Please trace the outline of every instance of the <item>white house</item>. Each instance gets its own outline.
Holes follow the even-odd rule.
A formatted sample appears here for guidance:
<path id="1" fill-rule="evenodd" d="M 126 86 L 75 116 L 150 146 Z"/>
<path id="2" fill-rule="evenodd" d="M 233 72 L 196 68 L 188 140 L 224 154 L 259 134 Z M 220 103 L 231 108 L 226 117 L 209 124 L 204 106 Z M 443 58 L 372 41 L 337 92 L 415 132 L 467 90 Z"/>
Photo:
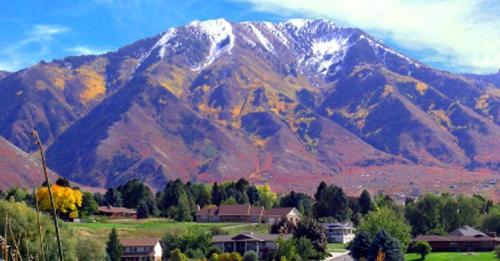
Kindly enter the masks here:
<path id="1" fill-rule="evenodd" d="M 121 260 L 124 261 L 148 261 L 152 260 L 157 261 L 161 261 L 163 252 L 161 244 L 159 239 L 155 238 L 147 238 L 143 239 L 124 239 L 120 240 L 122 246 L 124 247 L 124 251 Z"/>
<path id="2" fill-rule="evenodd" d="M 327 223 L 322 225 L 325 228 L 328 242 L 333 243 L 347 243 L 353 240 L 355 236 L 354 232 L 355 228 L 353 227 L 352 223 Z"/>

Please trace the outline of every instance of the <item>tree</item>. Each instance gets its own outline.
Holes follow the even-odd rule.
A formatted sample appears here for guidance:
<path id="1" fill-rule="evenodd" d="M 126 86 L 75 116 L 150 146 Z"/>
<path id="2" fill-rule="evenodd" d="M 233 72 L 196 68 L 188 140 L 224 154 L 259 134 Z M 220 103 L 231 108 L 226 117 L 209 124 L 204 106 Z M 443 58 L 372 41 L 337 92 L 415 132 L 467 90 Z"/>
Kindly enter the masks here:
<path id="1" fill-rule="evenodd" d="M 98 209 L 98 204 L 95 199 L 93 194 L 89 192 L 84 192 L 83 194 L 81 210 L 80 211 L 83 217 L 84 216 L 89 216 L 94 214 L 97 213 Z"/>
<path id="2" fill-rule="evenodd" d="M 350 211 L 348 203 L 347 195 L 343 192 L 342 188 L 332 185 L 324 187 L 321 183 L 315 195 L 316 199 L 316 202 L 314 206 L 314 214 L 316 218 L 334 218 L 335 220 L 342 221 L 346 220 L 350 218 Z"/>
<path id="3" fill-rule="evenodd" d="M 108 188 L 104 196 L 104 200 L 106 204 L 107 205 L 117 207 L 122 207 L 123 205 L 123 200 L 121 192 L 117 189 L 115 188 Z"/>
<path id="4" fill-rule="evenodd" d="M 429 243 L 425 241 L 420 241 L 416 243 L 414 247 L 414 250 L 421 255 L 421 260 L 425 260 L 427 255 L 432 251 L 432 249 Z"/>
<path id="5" fill-rule="evenodd" d="M 360 212 L 364 215 L 371 211 L 373 209 L 373 205 L 371 197 L 368 191 L 366 189 L 364 190 L 363 190 L 360 196 L 359 200 Z"/>
<path id="6" fill-rule="evenodd" d="M 500 245 L 497 245 L 494 250 L 495 253 L 498 259 L 499 258 L 500 260 Z"/>
<path id="7" fill-rule="evenodd" d="M 260 200 L 260 197 L 259 192 L 256 187 L 252 185 L 252 186 L 249 187 L 247 191 L 247 196 L 249 200 L 249 203 L 253 205 L 257 204 Z"/>
<path id="8" fill-rule="evenodd" d="M 170 252 L 170 256 L 169 260 L 174 261 L 188 261 L 188 257 L 184 254 L 183 254 L 178 247 Z"/>
<path id="9" fill-rule="evenodd" d="M 62 187 L 71 187 L 71 185 L 69 181 L 69 180 L 63 177 L 59 177 L 56 181 L 55 184 Z"/>
<path id="10" fill-rule="evenodd" d="M 224 199 L 225 201 L 225 197 L 221 188 L 220 187 L 217 182 L 215 182 L 212 188 L 211 196 L 212 200 L 212 204 L 219 206 Z"/>
<path id="11" fill-rule="evenodd" d="M 149 216 L 149 208 L 144 200 L 140 202 L 137 208 L 137 217 L 140 219 L 148 218 Z"/>
<path id="12" fill-rule="evenodd" d="M 375 237 L 370 246 L 368 260 L 371 261 L 375 261 L 380 255 L 384 257 L 383 260 L 386 261 L 404 261 L 404 255 L 398 240 L 382 229 Z"/>
<path id="13" fill-rule="evenodd" d="M 267 184 L 256 186 L 256 187 L 259 192 L 260 198 L 260 205 L 265 207 L 267 209 L 272 208 L 276 202 L 277 200 L 277 193 L 273 192 L 269 184 L 265 183 Z"/>
<path id="14" fill-rule="evenodd" d="M 354 239 L 350 242 L 348 247 L 349 251 L 349 255 L 354 259 L 357 260 L 361 260 L 362 258 L 367 259 L 369 253 L 370 243 L 370 235 L 366 232 L 362 231 L 356 235 Z"/>
<path id="15" fill-rule="evenodd" d="M 120 192 L 122 196 L 123 200 L 123 205 L 128 208 L 137 208 L 139 204 L 142 200 L 146 200 L 148 198 L 152 199 L 154 198 L 153 194 L 149 188 L 141 181 L 137 179 L 133 179 L 128 181 L 125 185 L 120 186 L 117 188 Z"/>
<path id="16" fill-rule="evenodd" d="M 487 215 L 484 218 L 481 226 L 484 231 L 490 232 L 494 232 L 498 235 L 500 235 L 500 208 L 499 210 L 493 211 L 492 211 Z"/>
<path id="17" fill-rule="evenodd" d="M 298 222 L 297 227 L 294 233 L 294 238 L 297 239 L 304 237 L 310 240 L 314 247 L 317 252 L 317 256 L 314 258 L 321 259 L 328 255 L 326 251 L 327 249 L 327 243 L 325 231 L 322 225 L 314 220 L 309 218 L 305 218 Z"/>
<path id="18" fill-rule="evenodd" d="M 316 256 L 317 258 L 318 254 L 314 247 L 312 243 L 308 238 L 302 237 L 301 238 L 295 239 L 294 238 L 296 248 L 299 255 L 301 256 L 302 260 L 313 260 Z"/>
<path id="19" fill-rule="evenodd" d="M 123 253 L 123 246 L 122 246 L 118 237 L 117 232 L 115 228 L 113 228 L 109 236 L 106 246 L 107 260 L 110 261 L 120 261 Z"/>
<path id="20" fill-rule="evenodd" d="M 426 234 L 432 230 L 443 229 L 440 225 L 440 216 L 441 202 L 440 197 L 432 194 L 426 194 L 417 201 L 413 203 L 408 203 L 405 207 L 405 214 L 406 218 L 412 226 L 412 233 L 414 236 L 422 234 Z"/>
<path id="21" fill-rule="evenodd" d="M 288 234 L 293 233 L 293 232 L 296 228 L 296 227 L 295 223 L 291 222 L 287 219 L 282 219 L 280 222 L 272 224 L 269 230 L 270 234 Z"/>
<path id="22" fill-rule="evenodd" d="M 209 251 L 211 251 L 211 240 L 212 236 L 209 232 L 196 228 L 191 228 L 186 230 L 178 232 L 172 233 L 167 233 L 162 240 L 162 244 L 164 247 L 164 259 L 168 259 L 171 251 L 178 249 L 184 253 L 188 253 L 188 249 L 192 253 L 199 253 L 203 256 L 209 256 Z"/>
<path id="23" fill-rule="evenodd" d="M 284 196 L 280 198 L 279 205 L 281 207 L 294 207 L 300 211 L 303 215 L 308 217 L 312 217 L 313 211 L 313 199 L 308 195 L 304 193 L 296 193 L 295 191 L 291 191 L 288 195 L 284 195 Z"/>
<path id="24" fill-rule="evenodd" d="M 105 260 L 106 255 L 104 247 L 99 241 L 84 237 L 80 237 L 76 245 L 76 255 L 78 259 L 78 261 L 86 261 Z"/>
<path id="25" fill-rule="evenodd" d="M 361 223 L 358 227 L 358 231 L 364 231 L 368 233 L 371 238 L 375 237 L 379 231 L 383 230 L 390 234 L 399 240 L 401 248 L 401 251 L 405 252 L 411 239 L 411 235 L 410 233 L 411 229 L 402 216 L 398 214 L 393 210 L 388 208 L 382 208 L 377 211 L 373 211 L 367 214 L 363 219 Z"/>
<path id="26" fill-rule="evenodd" d="M 78 210 L 82 205 L 82 200 L 83 196 L 81 191 L 77 189 L 73 189 L 69 187 L 64 187 L 56 185 L 52 185 L 51 187 L 55 205 L 58 214 L 65 218 L 78 218 Z M 42 187 L 37 191 L 36 196 L 39 202 L 41 210 L 47 211 L 51 209 L 51 205 L 49 193 L 47 187 Z"/>
<path id="27" fill-rule="evenodd" d="M 243 261 L 258 261 L 258 257 L 256 252 L 254 251 L 249 251 L 245 253 L 243 257 Z"/>

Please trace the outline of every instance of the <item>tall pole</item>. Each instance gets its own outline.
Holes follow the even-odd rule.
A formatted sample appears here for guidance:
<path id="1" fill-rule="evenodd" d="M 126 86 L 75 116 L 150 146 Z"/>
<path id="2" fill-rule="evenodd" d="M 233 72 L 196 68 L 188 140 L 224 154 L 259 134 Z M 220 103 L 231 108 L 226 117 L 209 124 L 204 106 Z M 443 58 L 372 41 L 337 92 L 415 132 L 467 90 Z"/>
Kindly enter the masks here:
<path id="1" fill-rule="evenodd" d="M 42 227 L 40 221 L 40 212 L 38 199 L 37 194 L 38 189 L 36 187 L 34 191 L 35 196 L 35 200 L 37 217 L 37 223 L 39 235 L 40 250 L 41 252 L 42 260 L 45 261 L 45 257 L 44 250 L 43 242 Z"/>
<path id="2" fill-rule="evenodd" d="M 64 261 L 61 241 L 60 236 L 58 221 L 55 205 L 52 193 L 50 181 L 48 176 L 46 164 L 44 155 L 41 141 L 37 132 L 33 129 L 31 133 L 32 136 L 35 140 L 35 144 L 38 146 L 40 153 L 42 164 L 43 170 L 47 185 L 48 189 L 48 191 L 51 203 L 52 212 L 54 223 L 57 239 L 58 246 L 59 258 L 60 261 Z"/>

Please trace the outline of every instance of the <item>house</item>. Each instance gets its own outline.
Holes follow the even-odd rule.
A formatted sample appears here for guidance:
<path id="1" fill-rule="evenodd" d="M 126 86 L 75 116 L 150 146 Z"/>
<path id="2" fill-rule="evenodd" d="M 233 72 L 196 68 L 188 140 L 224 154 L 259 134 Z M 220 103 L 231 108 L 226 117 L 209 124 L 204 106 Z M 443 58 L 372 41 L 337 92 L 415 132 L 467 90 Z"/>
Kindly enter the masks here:
<path id="1" fill-rule="evenodd" d="M 294 208 L 278 208 L 267 210 L 260 206 L 253 206 L 249 204 L 242 204 L 238 205 L 230 205 L 210 206 L 205 206 L 204 208 L 197 210 L 196 217 L 197 222 L 238 222 L 261 223 L 273 224 L 279 222 L 284 219 L 286 219 L 296 224 L 300 220 L 301 216 L 300 212 Z"/>
<path id="2" fill-rule="evenodd" d="M 249 204 L 241 204 L 239 205 L 220 205 L 219 207 L 215 206 L 207 206 L 197 211 L 196 216 L 197 222 L 239 222 L 260 223 L 263 215 L 264 209 L 263 207 L 253 206 Z"/>
<path id="3" fill-rule="evenodd" d="M 274 234 L 258 234 L 250 232 L 244 232 L 234 236 L 221 235 L 212 237 L 212 245 L 219 248 L 224 252 L 239 252 L 242 256 L 246 252 L 252 250 L 256 252 L 260 260 L 261 259 L 271 252 L 277 249 L 277 240 L 281 235 L 285 240 L 289 239 L 293 236 L 289 234 L 282 235 Z"/>
<path id="4" fill-rule="evenodd" d="M 108 217 L 112 219 L 125 218 L 129 218 L 136 219 L 137 217 L 137 211 L 133 209 L 130 209 L 122 207 L 103 206 L 99 206 L 101 207 L 98 207 L 98 211 L 99 215 L 103 215 Z"/>
<path id="5" fill-rule="evenodd" d="M 275 208 L 267 210 L 264 210 L 263 221 L 263 223 L 269 224 L 273 224 L 281 222 L 282 220 L 286 220 L 292 223 L 297 224 L 301 219 L 301 214 L 297 209 L 293 207 L 288 207 L 290 208 Z"/>
<path id="6" fill-rule="evenodd" d="M 496 246 L 500 244 L 500 239 L 495 236 L 489 236 L 484 233 L 473 228 L 469 226 L 465 226 L 455 230 L 451 232 L 446 236 L 430 235 L 419 235 L 413 240 L 414 242 L 427 241 L 431 246 L 434 251 L 489 251 L 493 250 Z"/>
<path id="7" fill-rule="evenodd" d="M 161 261 L 163 252 L 162 251 L 162 247 L 159 239 L 153 238 L 147 238 L 145 239 L 122 239 L 121 244 L 123 247 L 122 261 Z"/>
<path id="8" fill-rule="evenodd" d="M 328 242 L 333 243 L 347 243 L 353 240 L 355 236 L 354 232 L 355 228 L 353 227 L 352 223 L 346 222 L 348 223 L 327 223 L 323 224 L 323 226 L 326 232 Z"/>

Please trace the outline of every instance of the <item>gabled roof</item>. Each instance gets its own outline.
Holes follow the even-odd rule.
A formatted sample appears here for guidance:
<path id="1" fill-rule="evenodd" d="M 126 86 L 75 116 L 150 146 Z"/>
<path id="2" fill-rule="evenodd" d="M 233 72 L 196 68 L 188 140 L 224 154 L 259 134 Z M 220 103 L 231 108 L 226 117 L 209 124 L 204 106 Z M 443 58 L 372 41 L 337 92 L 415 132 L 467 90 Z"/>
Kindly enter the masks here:
<path id="1" fill-rule="evenodd" d="M 263 214 L 264 209 L 263 207 L 248 205 L 250 204 L 240 204 L 238 205 L 220 205 L 219 207 L 211 206 L 207 206 L 197 211 L 197 215 L 209 215 L 230 216 L 242 216 L 255 215 L 259 216 Z"/>
<path id="2" fill-rule="evenodd" d="M 98 206 L 98 211 L 105 213 L 123 213 L 132 214 L 136 214 L 137 212 L 136 210 L 122 207 L 103 206 L 102 206 Z"/>
<path id="3" fill-rule="evenodd" d="M 450 236 L 463 236 L 482 237 L 486 237 L 487 235 L 482 232 L 475 229 L 469 226 L 464 226 L 454 230 L 447 235 Z"/>
<path id="4" fill-rule="evenodd" d="M 281 236 L 285 239 L 289 239 L 293 236 L 291 234 L 279 235 L 281 234 L 259 234 L 247 232 L 244 232 L 234 236 L 226 235 L 213 236 L 212 238 L 212 242 L 215 243 L 227 242 L 240 241 L 238 242 L 247 241 L 257 241 L 261 242 L 270 241 L 275 241 Z"/>
<path id="5" fill-rule="evenodd" d="M 264 211 L 264 216 L 281 216 L 279 217 L 285 216 L 289 214 L 295 210 L 300 216 L 300 212 L 293 207 L 286 207 L 284 208 L 277 208 L 269 209 Z"/>
<path id="6" fill-rule="evenodd" d="M 125 247 L 137 246 L 143 246 L 154 247 L 160 240 L 157 238 L 146 238 L 142 239 L 121 239 L 120 241 L 121 245 Z"/>
<path id="7" fill-rule="evenodd" d="M 325 229 L 354 229 L 354 227 L 352 223 L 348 222 L 344 223 L 326 223 L 322 224 Z"/>
<path id="8" fill-rule="evenodd" d="M 500 242 L 500 239 L 497 239 L 486 236 L 485 237 L 463 236 L 447 236 L 427 235 L 419 235 L 413 240 L 417 242 L 419 241 L 436 242 L 492 242 L 490 241 Z"/>

